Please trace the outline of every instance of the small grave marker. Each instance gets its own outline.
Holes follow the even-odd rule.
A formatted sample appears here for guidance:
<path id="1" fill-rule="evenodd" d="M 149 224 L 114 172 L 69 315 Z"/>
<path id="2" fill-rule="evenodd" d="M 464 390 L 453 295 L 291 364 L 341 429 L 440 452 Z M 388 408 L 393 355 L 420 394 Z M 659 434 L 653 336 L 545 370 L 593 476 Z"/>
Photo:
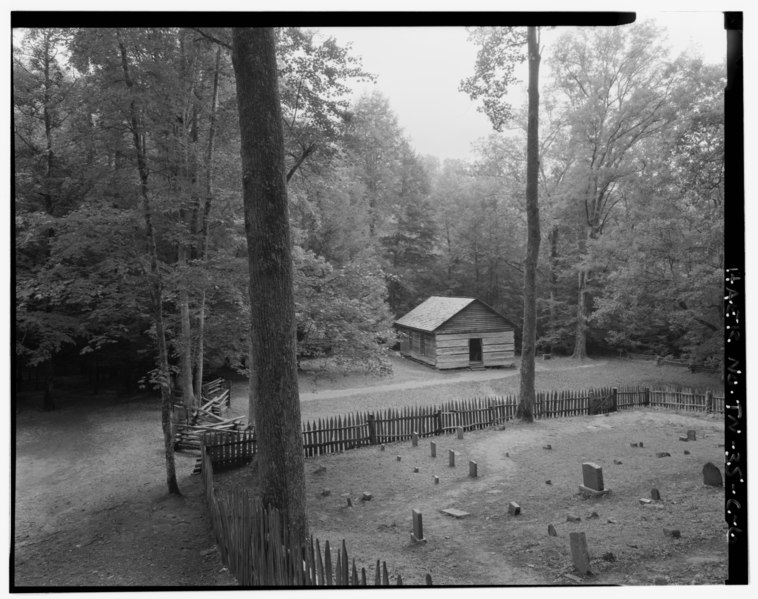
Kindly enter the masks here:
<path id="1" fill-rule="evenodd" d="M 351 497 L 347 497 L 346 499 L 348 508 L 352 508 L 353 506 Z"/>
<path id="2" fill-rule="evenodd" d="M 590 560 L 587 546 L 586 535 L 584 532 L 572 532 L 569 534 L 570 538 L 570 542 L 572 558 L 575 569 L 582 575 L 586 575 L 590 573 Z"/>
<path id="3" fill-rule="evenodd" d="M 543 445 L 543 449 L 548 450 L 552 450 L 552 446 L 549 444 L 548 444 L 544 446 Z"/>
<path id="4" fill-rule="evenodd" d="M 581 518 L 577 516 L 569 514 L 567 517 L 567 522 L 577 522 L 581 521 Z"/>
<path id="5" fill-rule="evenodd" d="M 580 491 L 585 494 L 596 496 L 607 494 L 610 490 L 604 488 L 604 485 L 602 473 L 602 468 L 596 464 L 589 462 L 582 463 L 583 481 L 584 484 L 579 486 Z"/>
<path id="6" fill-rule="evenodd" d="M 521 509 L 519 505 L 515 502 L 510 502 L 508 508 L 509 510 L 509 514 L 513 516 L 517 516 L 521 514 Z"/>
<path id="7" fill-rule="evenodd" d="M 688 440 L 695 441 L 696 441 L 696 431 L 694 430 L 688 430 L 687 432 L 687 436 Z"/>
<path id="8" fill-rule="evenodd" d="M 651 499 L 655 501 L 660 501 L 661 499 L 660 493 L 658 489 L 654 487 L 651 491 Z"/>
<path id="9" fill-rule="evenodd" d="M 613 462 L 615 466 L 616 465 L 621 465 L 624 463 L 621 461 L 616 459 L 615 458 Z"/>
<path id="10" fill-rule="evenodd" d="M 552 485 L 552 484 L 551 480 L 546 480 L 545 483 L 547 485 Z"/>
<path id="11" fill-rule="evenodd" d="M 664 528 L 663 531 L 665 535 L 670 536 L 673 538 L 681 538 L 681 534 L 680 530 L 676 529 L 672 529 Z"/>
<path id="12" fill-rule="evenodd" d="M 710 486 L 715 486 L 720 487 L 724 485 L 720 469 L 710 462 L 709 462 L 704 465 L 702 472 L 703 474 L 703 484 Z"/>
<path id="13" fill-rule="evenodd" d="M 449 515 L 458 519 L 468 516 L 470 513 L 454 508 L 449 508 L 441 510 L 443 514 Z"/>
<path id="14" fill-rule="evenodd" d="M 684 455 L 690 455 L 690 451 L 686 450 L 684 450 Z"/>
<path id="15" fill-rule="evenodd" d="M 652 500 L 647 498 L 640 498 L 639 501 L 640 504 L 644 506 L 652 503 Z"/>
<path id="16" fill-rule="evenodd" d="M 642 448 L 644 447 L 644 444 L 641 440 L 639 443 L 639 447 Z"/>
<path id="17" fill-rule="evenodd" d="M 431 456 L 432 458 L 436 458 L 437 453 L 437 447 L 436 442 L 432 441 L 431 443 L 430 441 L 430 448 Z"/>
<path id="18" fill-rule="evenodd" d="M 331 490 L 328 488 L 324 488 L 321 493 L 322 496 L 328 496 L 331 494 Z"/>
<path id="19" fill-rule="evenodd" d="M 469 461 L 469 477 L 476 478 L 477 476 L 477 462 L 475 461 Z"/>
<path id="20" fill-rule="evenodd" d="M 679 441 L 685 442 L 689 441 L 689 438 L 686 436 L 679 435 Z"/>
<path id="21" fill-rule="evenodd" d="M 455 458 L 456 454 L 454 450 L 449 450 L 449 466 L 451 467 L 455 467 Z"/>
<path id="22" fill-rule="evenodd" d="M 417 432 L 414 431 L 412 434 L 412 445 L 413 447 L 417 447 L 418 445 L 418 440 L 419 436 Z"/>
<path id="23" fill-rule="evenodd" d="M 413 530 L 411 534 L 411 538 L 412 542 L 419 543 L 426 543 L 426 540 L 423 535 L 423 526 L 422 513 L 415 509 L 412 510 Z"/>
<path id="24" fill-rule="evenodd" d="M 631 447 L 635 448 L 639 446 L 638 443 L 630 443 L 630 447 Z"/>
<path id="25" fill-rule="evenodd" d="M 380 447 L 380 451 L 385 451 L 385 446 L 383 443 Z"/>
<path id="26" fill-rule="evenodd" d="M 414 473 L 419 473 L 419 469 L 418 467 L 414 467 Z"/>
<path id="27" fill-rule="evenodd" d="M 439 484 L 439 476 L 435 475 L 436 476 L 433 476 L 434 485 Z"/>
<path id="28" fill-rule="evenodd" d="M 373 497 L 374 496 L 370 493 L 368 492 L 364 492 L 363 491 L 361 500 L 364 501 L 370 501 Z"/>
<path id="29" fill-rule="evenodd" d="M 548 526 L 548 535 L 551 536 L 557 536 L 557 533 L 555 528 L 554 525 L 550 524 Z"/>
<path id="30" fill-rule="evenodd" d="M 670 453 L 666 452 L 658 452 L 657 454 L 656 452 L 656 457 L 660 458 L 669 457 L 670 457 Z"/>
<path id="31" fill-rule="evenodd" d="M 462 426 L 459 426 L 457 429 L 457 437 L 460 441 L 461 440 L 464 438 L 464 430 Z"/>
<path id="32" fill-rule="evenodd" d="M 397 454 L 396 459 L 399 463 L 401 461 L 401 457 L 402 456 L 398 455 Z"/>

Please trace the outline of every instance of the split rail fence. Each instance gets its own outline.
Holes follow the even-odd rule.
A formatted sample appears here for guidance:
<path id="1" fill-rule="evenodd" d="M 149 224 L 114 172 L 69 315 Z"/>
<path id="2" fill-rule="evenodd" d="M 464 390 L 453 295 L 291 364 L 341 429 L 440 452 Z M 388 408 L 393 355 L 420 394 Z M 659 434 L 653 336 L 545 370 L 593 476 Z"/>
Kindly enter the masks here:
<path id="1" fill-rule="evenodd" d="M 204 444 L 202 455 L 202 477 L 206 502 L 209 508 L 212 525 L 222 559 L 241 586 L 367 586 L 372 578 L 375 586 L 391 586 L 386 562 L 376 561 L 372 577 L 363 566 L 358 572 L 355 559 L 350 560 L 344 539 L 334 558 L 328 540 L 322 548 L 320 540 L 311 538 L 304 542 L 298 542 L 290 537 L 283 518 L 276 508 L 266 508 L 244 488 L 216 489 L 213 480 L 214 466 L 211 447 Z M 401 576 L 397 575 L 395 582 L 399 587 L 403 584 Z M 428 574 L 425 581 L 430 585 L 432 579 Z"/>

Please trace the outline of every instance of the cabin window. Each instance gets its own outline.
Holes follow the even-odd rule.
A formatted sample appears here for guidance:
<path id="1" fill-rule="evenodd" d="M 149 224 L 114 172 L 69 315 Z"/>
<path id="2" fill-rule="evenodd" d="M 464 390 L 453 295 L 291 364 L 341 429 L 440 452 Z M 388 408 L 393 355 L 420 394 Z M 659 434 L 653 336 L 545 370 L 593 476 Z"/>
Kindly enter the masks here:
<path id="1" fill-rule="evenodd" d="M 469 339 L 469 358 L 470 362 L 482 362 L 482 338 L 475 338 L 473 339 Z"/>

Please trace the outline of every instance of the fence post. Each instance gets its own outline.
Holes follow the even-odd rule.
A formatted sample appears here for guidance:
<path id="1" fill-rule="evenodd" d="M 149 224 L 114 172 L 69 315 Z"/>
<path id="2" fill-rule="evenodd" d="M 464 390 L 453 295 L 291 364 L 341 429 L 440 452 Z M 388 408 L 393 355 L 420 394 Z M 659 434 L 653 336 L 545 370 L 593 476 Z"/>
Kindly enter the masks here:
<path id="1" fill-rule="evenodd" d="M 705 395 L 706 397 L 706 409 L 707 413 L 711 413 L 713 410 L 713 396 L 712 391 L 708 390 Z"/>
<path id="2" fill-rule="evenodd" d="M 441 410 L 437 410 L 435 414 L 435 422 L 436 426 L 435 430 L 435 434 L 438 435 L 442 434 L 443 430 L 442 429 L 442 415 L 441 417 L 442 412 Z"/>
<path id="3" fill-rule="evenodd" d="M 643 404 L 645 406 L 649 406 L 650 404 L 650 389 L 646 387 L 644 391 L 644 395 Z"/>
<path id="4" fill-rule="evenodd" d="M 371 412 L 368 417 L 369 441 L 372 446 L 377 444 L 376 432 L 375 419 L 375 415 Z"/>
<path id="5" fill-rule="evenodd" d="M 616 387 L 612 388 L 612 403 L 610 411 L 618 411 L 618 389 L 619 388 Z"/>

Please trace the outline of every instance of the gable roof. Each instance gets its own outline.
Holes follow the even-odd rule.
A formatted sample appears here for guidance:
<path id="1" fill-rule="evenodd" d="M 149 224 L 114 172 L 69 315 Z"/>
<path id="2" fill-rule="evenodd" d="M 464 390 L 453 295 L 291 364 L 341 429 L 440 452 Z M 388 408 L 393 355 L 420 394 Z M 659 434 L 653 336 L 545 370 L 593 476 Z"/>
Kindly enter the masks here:
<path id="1" fill-rule="evenodd" d="M 401 318 L 394 322 L 397 325 L 432 332 L 438 328 L 448 320 L 473 302 L 480 301 L 473 298 L 467 298 L 432 296 Z"/>

